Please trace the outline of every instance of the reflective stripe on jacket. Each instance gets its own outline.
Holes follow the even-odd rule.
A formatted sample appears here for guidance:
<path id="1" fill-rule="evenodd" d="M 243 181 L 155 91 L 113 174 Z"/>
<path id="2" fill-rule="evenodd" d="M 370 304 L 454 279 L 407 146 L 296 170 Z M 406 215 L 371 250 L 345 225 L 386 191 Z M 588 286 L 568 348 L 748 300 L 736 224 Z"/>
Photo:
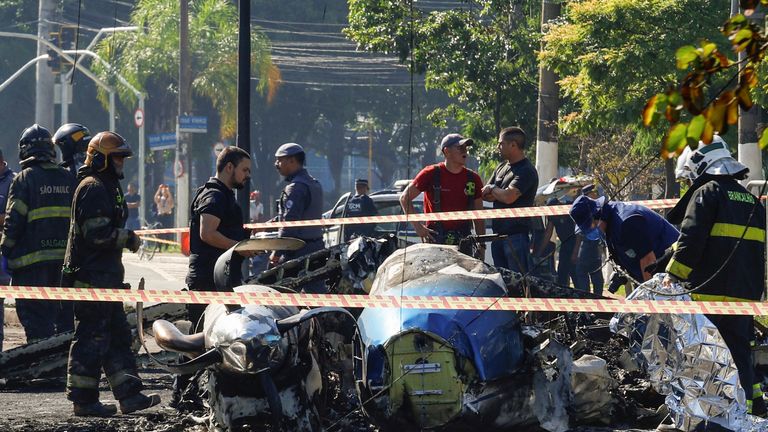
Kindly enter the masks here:
<path id="1" fill-rule="evenodd" d="M 69 227 L 70 207 L 76 182 L 66 170 L 55 164 L 48 162 L 43 162 L 28 166 L 15 177 L 10 187 L 6 209 L 6 219 L 3 231 L 3 238 L 0 244 L 3 254 L 7 257 L 9 269 L 18 269 L 40 263 L 63 260 L 65 253 L 67 233 Z"/>
<path id="2" fill-rule="evenodd" d="M 765 210 L 762 204 L 733 178 L 729 176 L 703 176 L 694 183 L 670 214 L 679 215 L 685 210 L 681 223 L 681 237 L 673 247 L 675 251 L 667 267 L 667 272 L 679 279 L 689 281 L 694 288 L 713 278 L 695 292 L 695 299 L 718 299 L 723 301 L 760 300 L 764 290 L 765 272 Z"/>
<path id="3" fill-rule="evenodd" d="M 96 273 L 120 284 L 124 276 L 124 268 L 122 264 L 122 252 L 133 232 L 124 228 L 128 211 L 118 179 L 108 171 L 87 176 L 82 179 L 76 190 L 71 212 L 72 218 L 65 261 L 64 265 L 75 274 L 77 280 L 88 283 L 92 274 Z"/>

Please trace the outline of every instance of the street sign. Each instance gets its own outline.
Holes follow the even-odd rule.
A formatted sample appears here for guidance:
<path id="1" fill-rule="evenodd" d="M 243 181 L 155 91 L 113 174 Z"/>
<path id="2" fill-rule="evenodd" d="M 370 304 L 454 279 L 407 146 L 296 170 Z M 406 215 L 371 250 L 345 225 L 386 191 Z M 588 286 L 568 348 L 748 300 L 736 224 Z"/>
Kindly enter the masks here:
<path id="1" fill-rule="evenodd" d="M 207 117 L 201 116 L 179 116 L 178 120 L 178 124 L 179 132 L 192 133 L 207 133 Z"/>
<path id="2" fill-rule="evenodd" d="M 170 149 L 175 149 L 177 140 L 176 139 L 176 134 L 171 132 L 171 133 L 152 134 L 148 136 L 149 147 L 151 151 L 156 151 Z"/>
<path id="3" fill-rule="evenodd" d="M 141 128 L 144 124 L 144 112 L 139 108 L 138 107 L 134 113 L 134 123 L 137 128 Z"/>

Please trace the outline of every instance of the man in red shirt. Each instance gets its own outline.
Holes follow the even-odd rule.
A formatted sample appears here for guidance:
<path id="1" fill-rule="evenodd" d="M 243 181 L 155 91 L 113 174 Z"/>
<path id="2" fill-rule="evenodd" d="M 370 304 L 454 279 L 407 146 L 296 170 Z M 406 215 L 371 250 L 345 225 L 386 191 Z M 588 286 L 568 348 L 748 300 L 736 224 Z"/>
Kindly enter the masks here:
<path id="1" fill-rule="evenodd" d="M 466 139 L 458 134 L 448 134 L 441 142 L 441 149 L 446 162 L 428 166 L 421 170 L 400 196 L 400 203 L 406 215 L 416 213 L 412 202 L 420 193 L 424 192 L 424 212 L 429 213 L 473 210 L 482 208 L 482 194 L 483 182 L 477 173 L 466 168 L 467 148 L 474 144 L 472 139 Z M 485 233 L 484 220 L 457 220 L 459 221 L 419 222 L 411 222 L 418 236 L 425 242 L 442 244 L 457 245 L 460 239 L 471 234 L 471 226 L 474 222 L 475 234 L 481 235 Z"/>

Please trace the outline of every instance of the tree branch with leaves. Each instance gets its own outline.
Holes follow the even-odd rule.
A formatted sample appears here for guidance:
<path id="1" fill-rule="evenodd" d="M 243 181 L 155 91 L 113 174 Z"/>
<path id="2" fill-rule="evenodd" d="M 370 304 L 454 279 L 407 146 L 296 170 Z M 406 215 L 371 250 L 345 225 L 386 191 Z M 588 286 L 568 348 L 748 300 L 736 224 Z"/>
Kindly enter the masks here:
<path id="1" fill-rule="evenodd" d="M 768 0 L 741 0 L 740 4 L 746 13 L 734 15 L 723 24 L 720 30 L 730 43 L 731 51 L 742 56 L 742 60 L 733 60 L 714 42 L 704 39 L 697 45 L 686 45 L 678 48 L 675 55 L 677 68 L 687 72 L 676 86 L 670 86 L 665 92 L 656 94 L 649 99 L 643 111 L 643 123 L 647 126 L 655 125 L 663 118 L 670 124 L 661 152 L 662 157 L 670 158 L 681 153 L 686 146 L 695 148 L 699 141 L 710 144 L 715 134 L 725 135 L 730 125 L 738 124 L 739 109 L 748 110 L 754 106 L 753 93 L 758 85 L 758 70 L 764 59 L 768 43 L 765 33 L 758 25 L 747 18 L 760 5 L 768 5 Z M 759 139 L 759 148 L 764 149 L 768 144 L 768 135 L 764 130 Z M 716 86 L 717 79 L 726 81 L 724 85 Z"/>

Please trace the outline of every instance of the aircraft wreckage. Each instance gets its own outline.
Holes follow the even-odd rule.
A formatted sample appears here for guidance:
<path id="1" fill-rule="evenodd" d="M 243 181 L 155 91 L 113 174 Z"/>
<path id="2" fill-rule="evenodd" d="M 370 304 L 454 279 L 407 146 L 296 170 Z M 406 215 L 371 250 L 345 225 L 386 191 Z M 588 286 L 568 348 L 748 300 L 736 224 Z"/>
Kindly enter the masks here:
<path id="1" fill-rule="evenodd" d="M 582 424 L 606 425 L 633 422 L 633 426 L 649 426 L 660 421 L 655 409 L 665 401 L 675 425 L 686 431 L 711 422 L 736 430 L 764 430 L 761 423 L 747 416 L 729 356 L 718 356 L 719 368 L 706 378 L 712 382 L 727 381 L 732 387 L 719 387 L 719 393 L 701 384 L 696 392 L 687 391 L 690 383 L 700 383 L 690 370 L 698 370 L 679 353 L 683 345 L 668 342 L 672 336 L 694 338 L 696 332 L 683 323 L 700 317 L 618 315 L 612 324 L 613 336 L 608 329 L 608 316 L 568 313 L 523 314 L 512 311 L 476 311 L 371 308 L 356 312 L 335 308 L 278 307 L 254 305 L 211 305 L 205 310 L 202 332 L 185 335 L 170 322 L 179 318 L 178 306 L 157 305 L 146 309 L 138 308 L 136 320 L 140 330 L 151 323 L 156 342 L 164 349 L 185 355 L 182 362 L 156 361 L 173 373 L 196 373 L 212 430 L 232 430 L 244 425 L 270 425 L 272 430 L 346 430 L 343 416 L 327 417 L 328 400 L 345 394 L 345 387 L 354 388 L 359 404 L 347 404 L 348 412 L 359 409 L 381 430 L 467 430 L 470 426 L 494 430 L 530 430 L 563 431 Z M 557 286 L 547 281 L 494 268 L 451 247 L 422 244 L 396 250 L 395 239 L 359 239 L 286 263 L 243 281 L 243 259 L 237 249 L 272 250 L 278 241 L 284 249 L 301 246 L 292 239 L 253 239 L 242 242 L 223 254 L 216 265 L 216 282 L 218 290 L 295 292 L 307 281 L 326 279 L 332 292 L 369 292 L 381 296 L 421 295 L 446 296 L 596 298 L 591 294 Z M 16 382 L 58 374 L 62 370 L 43 366 L 66 360 L 67 334 L 0 353 L 0 375 Z"/>

